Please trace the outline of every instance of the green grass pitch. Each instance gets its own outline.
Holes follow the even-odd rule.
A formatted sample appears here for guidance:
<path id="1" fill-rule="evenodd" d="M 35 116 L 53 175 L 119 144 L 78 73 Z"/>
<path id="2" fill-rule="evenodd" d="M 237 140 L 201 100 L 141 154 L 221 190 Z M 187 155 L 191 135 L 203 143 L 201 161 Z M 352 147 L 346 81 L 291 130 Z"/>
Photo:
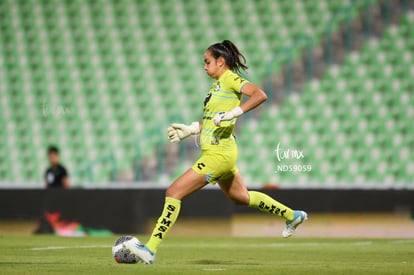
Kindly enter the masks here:
<path id="1" fill-rule="evenodd" d="M 158 274 L 298 274 L 414 274 L 414 239 L 335 239 L 313 238 L 293 238 L 289 239 L 275 238 L 198 237 L 170 237 L 161 246 L 155 264 L 151 266 L 139 264 L 128 265 L 115 263 L 111 255 L 111 245 L 118 236 L 106 237 L 97 237 L 69 238 L 50 236 L 0 236 L 0 274 Z"/>

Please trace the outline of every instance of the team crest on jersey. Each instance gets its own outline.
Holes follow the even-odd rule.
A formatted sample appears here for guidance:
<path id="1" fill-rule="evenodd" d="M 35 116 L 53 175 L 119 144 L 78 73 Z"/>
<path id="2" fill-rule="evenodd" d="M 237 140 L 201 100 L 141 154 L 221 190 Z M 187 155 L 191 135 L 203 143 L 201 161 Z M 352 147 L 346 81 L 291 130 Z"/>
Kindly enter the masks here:
<path id="1" fill-rule="evenodd" d="M 217 91 L 221 90 L 220 89 L 220 83 L 217 83 L 217 84 L 214 90 Z"/>

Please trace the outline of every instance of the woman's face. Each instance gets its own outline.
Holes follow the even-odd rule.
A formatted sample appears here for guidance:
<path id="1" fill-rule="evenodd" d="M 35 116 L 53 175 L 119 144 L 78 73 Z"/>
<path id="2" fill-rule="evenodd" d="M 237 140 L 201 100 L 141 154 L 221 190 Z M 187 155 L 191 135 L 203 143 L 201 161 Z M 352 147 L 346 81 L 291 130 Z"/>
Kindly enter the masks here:
<path id="1" fill-rule="evenodd" d="M 207 50 L 204 55 L 204 69 L 211 78 L 213 78 L 218 79 L 221 73 L 221 69 L 223 66 L 223 61 L 219 60 L 223 58 L 221 58 L 215 59 L 212 55 L 210 50 Z"/>

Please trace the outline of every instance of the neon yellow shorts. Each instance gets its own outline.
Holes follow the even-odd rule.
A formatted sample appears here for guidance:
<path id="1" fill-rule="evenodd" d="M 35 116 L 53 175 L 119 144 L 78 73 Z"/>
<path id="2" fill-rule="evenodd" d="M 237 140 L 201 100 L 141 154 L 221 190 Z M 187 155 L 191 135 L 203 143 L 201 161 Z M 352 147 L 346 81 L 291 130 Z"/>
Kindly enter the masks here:
<path id="1" fill-rule="evenodd" d="M 217 151 L 204 151 L 201 157 L 193 164 L 192 168 L 195 172 L 206 177 L 206 182 L 213 184 L 220 180 L 224 180 L 230 178 L 238 172 L 238 167 L 237 169 L 236 162 L 238 153 L 237 146 L 235 150 L 223 151 L 215 152 Z"/>

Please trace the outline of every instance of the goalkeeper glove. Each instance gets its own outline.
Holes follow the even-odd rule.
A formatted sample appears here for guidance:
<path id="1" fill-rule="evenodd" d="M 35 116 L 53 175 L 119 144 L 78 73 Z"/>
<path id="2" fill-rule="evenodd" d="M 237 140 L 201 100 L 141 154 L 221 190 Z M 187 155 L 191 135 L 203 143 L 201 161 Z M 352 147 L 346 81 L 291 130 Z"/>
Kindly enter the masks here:
<path id="1" fill-rule="evenodd" d="M 200 130 L 199 122 L 194 122 L 190 125 L 181 124 L 177 123 L 174 123 L 167 129 L 168 133 L 168 138 L 170 142 L 174 143 L 179 141 L 191 135 L 199 134 Z"/>
<path id="2" fill-rule="evenodd" d="M 238 117 L 244 113 L 242 109 L 239 106 L 237 107 L 228 112 L 221 112 L 217 114 L 214 118 L 214 124 L 218 127 L 220 126 L 220 122 L 222 121 L 226 121 L 231 120 L 234 118 Z"/>

